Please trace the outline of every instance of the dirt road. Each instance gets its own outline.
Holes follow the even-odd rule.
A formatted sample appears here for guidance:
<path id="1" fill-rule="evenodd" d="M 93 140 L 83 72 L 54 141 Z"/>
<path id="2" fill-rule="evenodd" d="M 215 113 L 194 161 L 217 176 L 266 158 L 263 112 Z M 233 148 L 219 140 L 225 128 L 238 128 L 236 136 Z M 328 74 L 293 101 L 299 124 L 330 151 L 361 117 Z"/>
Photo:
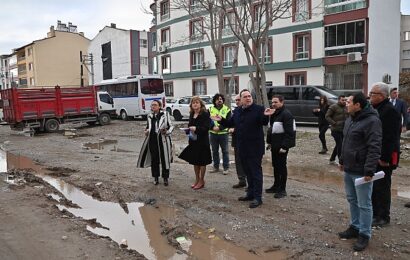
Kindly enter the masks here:
<path id="1" fill-rule="evenodd" d="M 369 248 L 359 254 L 351 251 L 352 241 L 339 240 L 336 233 L 347 228 L 349 216 L 348 207 L 343 188 L 342 175 L 335 166 L 327 164 L 329 155 L 318 155 L 320 145 L 316 134 L 307 132 L 297 132 L 297 146 L 290 151 L 288 163 L 289 169 L 288 194 L 286 198 L 277 200 L 270 194 L 264 194 L 264 204 L 258 209 L 249 209 L 247 204 L 237 200 L 245 191 L 230 188 L 237 182 L 233 164 L 229 176 L 210 172 L 206 176 L 206 188 L 195 192 L 190 187 L 194 178 L 193 167 L 177 159 L 172 166 L 169 186 L 153 185 L 149 169 L 137 169 L 135 165 L 143 137 L 144 121 L 113 121 L 112 125 L 91 127 L 85 126 L 77 127 L 75 138 L 66 137 L 63 132 L 52 134 L 43 134 L 32 137 L 17 134 L 4 125 L 0 127 L 0 145 L 10 156 L 23 156 L 31 159 L 38 164 L 32 172 L 45 171 L 54 177 L 78 188 L 99 201 L 116 202 L 131 207 L 129 203 L 140 202 L 154 204 L 154 208 L 172 208 L 174 214 L 161 217 L 162 211 L 158 211 L 158 217 L 150 224 L 163 232 L 162 238 L 173 243 L 177 236 L 200 240 L 211 248 L 214 241 L 228 242 L 220 247 L 228 253 L 231 246 L 236 253 L 241 250 L 261 259 L 285 258 L 306 259 L 318 258 L 327 259 L 366 258 L 377 259 L 410 259 L 410 209 L 403 206 L 410 200 L 410 158 L 408 149 L 403 151 L 402 167 L 395 171 L 393 179 L 392 222 L 388 227 L 375 229 Z M 40 179 L 31 177 L 30 171 L 23 174 L 24 182 L 16 186 L 0 181 L 0 259 L 138 259 L 144 257 L 132 250 L 122 249 L 109 238 L 98 236 L 87 229 L 88 222 L 66 211 L 60 211 L 56 206 L 57 202 L 46 196 L 56 190 Z M 155 254 L 150 258 L 165 259 L 183 257 L 190 259 L 239 259 L 233 252 L 230 257 L 220 258 L 216 253 L 204 252 L 186 256 L 177 242 L 172 257 Z M 274 183 L 268 154 L 264 160 L 264 188 L 270 187 Z M 173 137 L 177 153 L 187 144 L 186 138 L 176 125 Z M 9 167 L 23 168 L 25 158 L 7 159 Z M 181 128 L 187 122 L 179 122 Z M 410 146 L 409 141 L 402 146 Z M 330 135 L 328 141 L 333 145 Z M 148 216 L 155 215 L 152 211 Z"/>

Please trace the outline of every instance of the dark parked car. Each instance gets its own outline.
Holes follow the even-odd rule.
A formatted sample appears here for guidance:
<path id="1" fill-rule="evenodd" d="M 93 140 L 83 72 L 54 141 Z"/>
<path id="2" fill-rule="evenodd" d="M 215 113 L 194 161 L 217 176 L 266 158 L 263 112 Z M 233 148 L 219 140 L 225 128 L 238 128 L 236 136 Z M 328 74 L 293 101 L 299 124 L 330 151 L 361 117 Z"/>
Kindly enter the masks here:
<path id="1" fill-rule="evenodd" d="M 322 86 L 306 85 L 301 85 L 297 86 L 295 85 L 293 86 L 267 86 L 267 91 L 268 99 L 270 102 L 273 95 L 280 95 L 284 96 L 285 100 L 285 105 L 290 111 L 294 116 L 297 123 L 317 123 L 317 118 L 312 112 L 313 109 L 318 107 L 318 102 L 321 95 L 326 96 L 330 105 L 337 103 L 338 94 L 327 88 Z"/>

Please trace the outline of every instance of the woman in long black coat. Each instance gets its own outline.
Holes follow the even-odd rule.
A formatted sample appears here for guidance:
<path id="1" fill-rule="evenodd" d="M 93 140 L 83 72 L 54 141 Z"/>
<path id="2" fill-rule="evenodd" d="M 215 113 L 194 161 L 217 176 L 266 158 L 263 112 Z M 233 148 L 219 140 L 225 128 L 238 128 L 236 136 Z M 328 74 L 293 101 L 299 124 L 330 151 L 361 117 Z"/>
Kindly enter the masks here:
<path id="1" fill-rule="evenodd" d="M 328 150 L 327 148 L 325 134 L 329 127 L 329 123 L 328 122 L 325 118 L 326 113 L 329 107 L 328 101 L 326 96 L 321 96 L 319 100 L 319 104 L 318 108 L 313 109 L 313 111 L 314 115 L 318 116 L 319 137 L 320 140 L 322 145 L 322 150 L 318 153 L 321 154 L 325 154 Z"/>
<path id="2" fill-rule="evenodd" d="M 180 158 L 186 161 L 190 164 L 194 165 L 194 170 L 196 178 L 195 183 L 191 187 L 195 190 L 203 188 L 205 184 L 204 178 L 206 169 L 206 165 L 210 164 L 212 161 L 209 140 L 209 136 L 208 132 L 210 128 L 210 116 L 206 109 L 204 102 L 199 97 L 195 96 L 191 99 L 190 106 L 190 114 L 187 132 L 189 135 L 189 144 L 182 152 L 179 157 Z"/>
<path id="3" fill-rule="evenodd" d="M 162 169 L 162 176 L 164 181 L 164 185 L 168 186 L 169 171 L 172 160 L 172 143 L 170 137 L 174 127 L 173 126 L 169 114 L 165 111 L 161 111 L 161 102 L 155 99 L 151 104 L 151 112 L 147 117 L 147 126 L 145 132 L 146 137 L 141 148 L 138 160 L 138 167 L 142 168 L 151 167 L 152 177 L 154 177 L 154 184 L 159 185 L 160 165 Z"/>

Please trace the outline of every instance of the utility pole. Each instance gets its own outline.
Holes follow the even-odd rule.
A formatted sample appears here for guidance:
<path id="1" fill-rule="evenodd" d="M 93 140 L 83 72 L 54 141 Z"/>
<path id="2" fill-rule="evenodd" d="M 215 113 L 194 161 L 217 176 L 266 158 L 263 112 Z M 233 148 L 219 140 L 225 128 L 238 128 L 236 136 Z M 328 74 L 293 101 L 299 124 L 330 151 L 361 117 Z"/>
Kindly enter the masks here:
<path id="1" fill-rule="evenodd" d="M 81 79 L 83 76 L 83 65 L 85 65 L 85 67 L 90 74 L 91 76 L 91 85 L 94 85 L 94 61 L 93 54 L 91 53 L 83 55 L 82 56 L 82 52 L 80 50 L 81 72 Z"/>
<path id="2" fill-rule="evenodd" d="M 81 62 L 80 69 L 80 86 L 83 87 L 84 87 L 83 72 L 83 58 L 82 51 L 80 51 L 80 64 Z"/>

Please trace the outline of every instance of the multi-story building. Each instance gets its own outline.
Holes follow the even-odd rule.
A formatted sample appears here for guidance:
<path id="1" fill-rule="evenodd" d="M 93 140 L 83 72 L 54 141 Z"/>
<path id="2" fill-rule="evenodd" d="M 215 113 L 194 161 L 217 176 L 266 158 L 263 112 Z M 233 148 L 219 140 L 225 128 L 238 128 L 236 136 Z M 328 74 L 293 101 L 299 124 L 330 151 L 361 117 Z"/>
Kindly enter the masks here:
<path id="1" fill-rule="evenodd" d="M 103 80 L 115 78 L 123 76 L 145 74 L 150 74 L 148 63 L 149 52 L 148 51 L 150 46 L 148 41 L 150 33 L 145 31 L 127 30 L 116 28 L 115 24 L 111 23 L 111 26 L 106 26 L 92 39 L 88 48 L 88 54 L 93 56 L 93 60 L 94 82 L 98 83 Z M 91 76 L 90 83 L 93 75 L 89 75 Z"/>
<path id="2" fill-rule="evenodd" d="M 340 92 L 350 92 L 360 90 L 367 92 L 371 83 L 383 80 L 394 85 L 398 85 L 399 63 L 399 54 L 400 0 L 384 1 L 386 0 L 292 0 L 292 6 L 289 11 L 288 18 L 278 19 L 271 24 L 268 33 L 268 44 L 265 55 L 261 58 L 265 63 L 267 84 L 278 85 L 323 85 Z M 193 18 L 185 9 L 173 8 L 174 0 L 155 0 L 150 9 L 154 12 L 153 40 L 153 50 L 157 51 L 152 61 L 153 71 L 163 75 L 167 94 L 176 96 L 206 94 L 215 94 L 218 90 L 215 63 L 215 58 L 207 40 L 203 37 L 201 19 Z M 248 65 L 243 49 L 240 45 L 238 55 L 238 67 L 235 74 L 235 92 L 250 86 Z M 231 74 L 233 34 L 228 27 L 223 29 L 224 39 L 221 54 L 227 84 Z M 198 0 L 190 0 L 190 8 L 198 8 Z M 256 0 L 251 12 L 260 11 Z M 255 12 L 251 17 L 257 17 Z"/>
<path id="3" fill-rule="evenodd" d="M 46 38 L 34 41 L 24 46 L 14 49 L 17 58 L 17 62 L 19 87 L 52 87 L 58 85 L 62 87 L 68 86 L 72 87 L 88 85 L 88 71 L 82 67 L 85 67 L 81 62 L 80 53 L 86 53 L 88 46 L 90 40 L 84 37 L 84 33 L 77 33 L 77 26 L 70 23 L 67 25 L 58 21 L 57 28 L 51 26 Z"/>
<path id="4" fill-rule="evenodd" d="M 1 55 L 0 58 L 0 89 L 6 89 L 12 87 L 17 87 L 18 85 L 18 76 L 17 59 L 17 55 L 13 54 L 9 54 L 11 55 Z"/>
<path id="5" fill-rule="evenodd" d="M 400 56 L 400 72 L 410 72 L 410 15 L 402 15 L 401 18 L 401 37 Z"/>

